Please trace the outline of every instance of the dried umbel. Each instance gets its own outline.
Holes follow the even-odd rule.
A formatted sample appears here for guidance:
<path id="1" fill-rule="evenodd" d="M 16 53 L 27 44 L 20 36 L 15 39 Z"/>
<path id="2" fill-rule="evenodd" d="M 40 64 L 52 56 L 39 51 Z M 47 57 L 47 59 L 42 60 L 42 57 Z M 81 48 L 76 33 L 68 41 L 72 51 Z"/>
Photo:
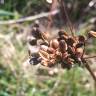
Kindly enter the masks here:
<path id="1" fill-rule="evenodd" d="M 86 60 L 87 58 L 84 57 L 85 53 L 85 47 L 87 40 L 91 38 L 92 37 L 96 37 L 96 32 L 92 31 L 90 31 L 86 37 L 86 38 L 83 36 L 82 35 L 76 36 L 75 35 L 73 31 L 73 26 L 70 25 L 72 25 L 69 19 L 68 18 L 67 11 L 66 13 L 65 7 L 64 0 L 59 0 L 61 7 L 60 11 L 61 10 L 63 14 L 61 15 L 64 15 L 65 14 L 67 19 L 68 19 L 69 26 L 71 34 L 72 35 L 67 34 L 65 31 L 61 30 L 58 32 L 58 36 L 50 40 L 48 37 L 52 37 L 46 32 L 41 32 L 39 28 L 39 25 L 38 24 L 34 26 L 33 30 L 32 31 L 32 35 L 35 39 L 37 42 L 34 41 L 34 40 L 30 43 L 32 46 L 38 46 L 39 51 L 37 53 L 33 54 L 31 54 L 30 59 L 30 63 L 34 65 L 35 65 L 37 61 L 37 64 L 42 64 L 43 66 L 52 67 L 58 64 L 61 65 L 62 68 L 69 69 L 75 66 L 76 65 L 81 66 L 85 66 L 92 76 L 95 81 L 96 81 L 96 77 L 92 71 L 90 67 L 87 63 Z M 42 43 L 38 45 L 38 44 L 38 40 L 42 40 Z M 49 0 L 46 1 L 50 2 L 53 0 L 49 1 L 51 0 L 47 1 Z M 54 5 L 53 3 L 55 2 L 52 2 L 53 6 Z M 33 44 L 37 43 L 36 44 L 36 45 Z"/>
<path id="2" fill-rule="evenodd" d="M 58 33 L 58 36 L 55 38 L 51 40 L 44 39 L 40 38 L 44 41 L 43 42 L 43 43 L 39 45 L 39 51 L 35 54 L 39 54 L 38 55 L 40 59 L 39 61 L 41 62 L 38 62 L 45 66 L 51 67 L 56 65 L 57 64 L 61 64 L 61 67 L 69 69 L 77 63 L 79 63 L 80 66 L 81 64 L 83 61 L 82 62 L 84 48 L 83 48 L 85 41 L 85 37 L 83 36 L 78 36 L 74 37 L 69 35 L 65 32 L 62 30 L 61 32 L 61 29 Z M 46 41 L 48 42 L 47 46 L 44 42 Z M 41 35 L 42 38 L 43 33 L 42 35 L 43 32 L 40 33 Z M 35 35 L 35 39 L 38 40 L 38 39 Z M 34 41 L 33 44 L 35 44 L 34 42 L 36 41 L 32 40 Z M 33 54 L 32 56 L 34 56 Z"/>
<path id="3" fill-rule="evenodd" d="M 43 40 L 42 41 L 42 43 L 40 43 L 38 49 L 39 49 L 36 53 L 32 52 L 34 53 L 31 52 L 30 59 L 30 63 L 34 65 L 38 64 L 42 64 L 44 66 L 48 67 L 52 67 L 58 64 L 60 64 L 62 68 L 69 69 L 75 66 L 76 65 L 80 66 L 84 66 L 88 69 L 92 76 L 93 76 L 93 77 L 95 81 L 96 79 L 95 75 L 94 75 L 86 61 L 87 58 L 84 57 L 85 53 L 85 45 L 88 39 L 89 39 L 89 35 L 87 35 L 86 39 L 85 37 L 81 35 L 77 36 L 73 36 L 75 37 L 69 35 L 65 32 L 60 30 L 57 37 L 51 40 L 46 39 L 39 38 L 39 39 Z M 31 42 L 28 42 L 33 46 L 35 47 L 39 45 L 35 42 L 38 41 L 38 37 L 37 39 L 35 36 L 35 40 L 34 38 Z M 95 37 L 95 33 L 96 34 L 94 31 L 89 31 L 91 32 L 87 33 L 91 35 L 91 37 Z M 43 33 L 42 35 L 43 32 L 40 32 L 42 38 Z"/>
<path id="4" fill-rule="evenodd" d="M 38 31 L 40 35 L 39 34 L 38 36 L 37 31 L 34 31 L 32 35 L 34 38 L 30 41 L 29 42 L 30 45 L 35 47 L 38 46 L 38 50 L 35 54 L 34 52 L 32 53 L 31 51 L 30 59 L 30 63 L 34 65 L 38 64 L 42 64 L 44 66 L 48 67 L 52 67 L 58 64 L 63 68 L 68 69 L 72 68 L 73 67 L 78 65 L 79 66 L 86 66 L 91 74 L 96 81 L 96 77 L 93 74 L 91 70 L 90 72 L 90 68 L 87 64 L 85 56 L 84 58 L 85 52 L 85 45 L 88 39 L 91 39 L 88 37 L 95 37 L 96 33 L 94 31 L 90 31 L 86 37 L 85 39 L 85 37 L 81 35 L 75 36 L 68 35 L 67 33 L 62 30 L 61 29 L 58 33 L 57 37 L 54 38 L 50 40 L 50 38 L 48 41 L 47 35 L 46 33 Z M 38 44 L 39 39 L 40 41 L 41 39 L 42 43 Z M 37 33 L 37 36 L 34 35 L 36 35 Z M 36 27 L 38 27 L 37 25 Z M 50 36 L 49 34 L 48 36 Z M 41 37 L 38 37 L 39 36 Z"/>

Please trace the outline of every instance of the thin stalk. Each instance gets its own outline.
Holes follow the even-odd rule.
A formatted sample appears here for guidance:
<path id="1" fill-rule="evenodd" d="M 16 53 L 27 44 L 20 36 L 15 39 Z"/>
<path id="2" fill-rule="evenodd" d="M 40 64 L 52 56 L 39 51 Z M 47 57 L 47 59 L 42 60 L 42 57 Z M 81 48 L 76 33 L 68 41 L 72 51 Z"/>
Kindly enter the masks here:
<path id="1" fill-rule="evenodd" d="M 74 37 L 73 27 L 70 20 L 67 12 L 66 9 L 65 5 L 64 0 L 60 0 L 61 2 L 60 1 L 61 6 L 61 10 L 63 14 L 64 15 L 64 13 L 68 22 L 68 25 L 70 29 L 70 31 L 73 37 Z M 64 17 L 64 16 L 63 16 L 63 17 Z"/>
<path id="2" fill-rule="evenodd" d="M 93 78 L 96 84 L 96 77 L 92 70 L 91 69 L 89 65 L 86 61 L 85 59 L 84 61 L 84 65 L 89 72 Z"/>
<path id="3" fill-rule="evenodd" d="M 96 54 L 95 56 L 84 57 L 84 59 L 96 58 Z"/>
<path id="4" fill-rule="evenodd" d="M 54 11 L 56 9 L 57 5 L 57 0 L 53 0 L 50 8 L 50 12 Z M 48 17 L 48 21 L 47 30 L 49 30 L 52 24 L 53 20 L 52 15 L 49 15 Z"/>
<path id="5" fill-rule="evenodd" d="M 84 45 L 82 57 L 82 59 L 85 53 L 85 49 L 86 43 L 84 41 Z"/>

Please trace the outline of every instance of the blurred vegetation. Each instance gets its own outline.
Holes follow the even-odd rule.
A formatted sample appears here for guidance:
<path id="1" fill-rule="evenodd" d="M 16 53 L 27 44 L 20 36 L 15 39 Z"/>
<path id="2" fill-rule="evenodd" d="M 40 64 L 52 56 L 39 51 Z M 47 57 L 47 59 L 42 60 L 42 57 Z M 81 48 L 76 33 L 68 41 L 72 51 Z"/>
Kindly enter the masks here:
<path id="1" fill-rule="evenodd" d="M 17 1 L 12 0 L 8 0 L 3 2 L 5 3 L 0 5 L 0 9 L 4 10 L 5 11 L 13 12 L 14 13 L 16 12 L 22 16 L 31 15 L 35 15 L 33 14 L 39 13 L 43 11 L 43 12 L 45 11 L 49 11 L 50 4 L 48 4 L 47 5 L 46 0 L 39 0 L 41 1 L 35 0 L 22 0 L 24 1 L 16 0 Z M 70 13 L 70 18 L 73 18 L 73 20 L 77 20 L 83 18 L 84 20 L 88 19 L 93 16 L 96 16 L 95 7 L 93 6 L 89 6 L 90 0 L 80 0 L 82 1 L 78 0 L 65 0 L 66 5 L 68 13 Z M 94 0 L 92 1 L 96 2 Z"/>
<path id="2" fill-rule="evenodd" d="M 82 68 L 76 67 L 70 70 L 63 70 L 60 68 L 53 68 L 49 69 L 40 67 L 31 65 L 30 64 L 26 65 L 27 59 L 28 59 L 26 34 L 28 33 L 29 24 L 25 23 L 26 24 L 17 24 L 9 25 L 3 26 L 5 25 L 0 25 L 0 96 L 96 96 L 96 87 L 93 80 L 90 75 L 85 68 Z M 0 11 L 1 9 L 0 15 L 0 19 L 3 20 L 13 19 L 17 19 L 21 17 L 25 17 L 31 15 L 37 14 L 41 12 L 45 12 L 50 10 L 50 4 L 47 4 L 45 0 L 15 0 L 5 0 L 5 3 L 0 5 Z M 79 29 L 77 34 L 81 34 L 86 35 L 86 32 L 92 29 L 96 30 L 95 20 L 95 22 L 90 23 L 89 20 L 95 17 L 96 15 L 96 9 L 93 5 L 92 7 L 88 6 L 90 0 L 65 0 L 68 13 L 70 13 L 70 15 L 69 16 L 74 23 L 80 23 Z M 96 40 L 94 39 L 90 40 L 88 44 L 90 44 L 87 48 L 87 54 L 89 54 L 93 55 L 96 50 Z M 96 62 L 93 58 L 90 62 L 89 60 L 90 66 L 91 64 L 95 72 L 96 70 Z"/>

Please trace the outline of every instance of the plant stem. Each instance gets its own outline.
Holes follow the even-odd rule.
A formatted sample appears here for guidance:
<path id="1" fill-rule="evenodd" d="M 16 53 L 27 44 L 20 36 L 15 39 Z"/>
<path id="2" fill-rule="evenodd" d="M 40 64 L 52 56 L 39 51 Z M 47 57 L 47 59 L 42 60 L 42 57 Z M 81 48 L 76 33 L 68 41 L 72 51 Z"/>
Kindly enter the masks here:
<path id="1" fill-rule="evenodd" d="M 84 59 L 86 59 L 95 58 L 96 56 L 96 55 L 94 56 L 84 57 Z"/>
<path id="2" fill-rule="evenodd" d="M 89 72 L 93 78 L 96 84 L 96 77 L 92 70 L 91 69 L 88 63 L 85 61 L 84 64 L 86 68 Z"/>
<path id="3" fill-rule="evenodd" d="M 70 29 L 72 36 L 74 37 L 73 27 L 68 15 L 68 13 L 67 13 L 65 5 L 64 0 L 60 0 L 61 8 L 62 15 L 64 18 L 64 14 L 65 15 L 68 22 L 68 25 Z M 65 21 L 65 20 L 64 19 L 64 21 Z"/>

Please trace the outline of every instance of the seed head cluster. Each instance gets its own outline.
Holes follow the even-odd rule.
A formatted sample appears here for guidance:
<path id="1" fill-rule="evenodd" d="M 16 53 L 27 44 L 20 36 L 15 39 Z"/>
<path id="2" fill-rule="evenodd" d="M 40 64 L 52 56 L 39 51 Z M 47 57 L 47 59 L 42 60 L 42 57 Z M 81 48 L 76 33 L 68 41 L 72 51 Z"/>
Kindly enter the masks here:
<path id="1" fill-rule="evenodd" d="M 46 32 L 41 32 L 39 28 L 39 25 L 37 24 L 35 24 L 33 28 L 31 33 L 33 37 L 33 39 L 29 41 L 29 43 L 32 47 L 36 47 L 36 46 L 38 47 L 38 51 L 34 53 L 35 48 L 31 53 L 29 49 L 30 57 L 30 63 L 34 65 L 38 64 L 42 64 L 43 66 L 52 67 L 58 64 L 63 68 L 69 69 L 76 65 L 83 66 L 81 65 L 85 62 L 84 58 L 85 48 L 86 40 L 91 37 L 93 36 L 94 38 L 94 31 L 92 34 L 92 31 L 87 34 L 89 34 L 87 38 L 85 38 L 85 37 L 81 35 L 77 36 L 71 36 L 67 34 L 64 30 L 59 30 L 57 37 L 53 38 L 54 39 L 49 40 L 50 35 Z"/>

